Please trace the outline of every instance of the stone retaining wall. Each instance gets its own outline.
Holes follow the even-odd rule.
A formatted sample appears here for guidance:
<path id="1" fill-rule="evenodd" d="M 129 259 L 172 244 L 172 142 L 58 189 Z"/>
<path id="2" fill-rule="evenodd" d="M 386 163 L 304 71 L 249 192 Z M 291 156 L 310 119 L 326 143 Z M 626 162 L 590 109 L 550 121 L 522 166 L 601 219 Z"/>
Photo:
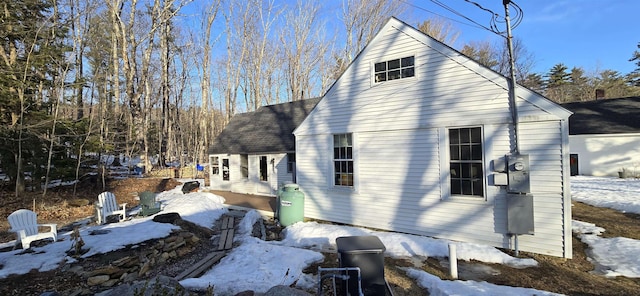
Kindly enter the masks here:
<path id="1" fill-rule="evenodd" d="M 108 265 L 100 267 L 90 271 L 83 271 L 79 272 L 87 281 L 87 286 L 94 286 L 111 287 L 122 283 L 132 282 L 148 274 L 148 272 L 158 265 L 166 263 L 169 260 L 185 256 L 194 250 L 200 240 L 197 236 L 190 232 L 182 230 L 174 231 L 170 236 L 156 241 L 153 246 L 136 256 L 127 256 L 112 262 Z"/>

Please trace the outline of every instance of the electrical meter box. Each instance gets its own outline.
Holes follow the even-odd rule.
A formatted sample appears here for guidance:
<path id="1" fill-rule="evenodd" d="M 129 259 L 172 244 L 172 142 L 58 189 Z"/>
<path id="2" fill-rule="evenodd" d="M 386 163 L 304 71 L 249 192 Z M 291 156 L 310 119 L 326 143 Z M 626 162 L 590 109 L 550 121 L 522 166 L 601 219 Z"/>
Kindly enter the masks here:
<path id="1" fill-rule="evenodd" d="M 507 189 L 509 193 L 530 193 L 530 178 L 529 155 L 525 154 L 516 154 L 512 155 L 507 155 L 507 168 L 508 180 Z"/>
<path id="2" fill-rule="evenodd" d="M 510 234 L 534 234 L 534 216 L 533 195 L 529 194 L 507 194 L 507 232 Z"/>

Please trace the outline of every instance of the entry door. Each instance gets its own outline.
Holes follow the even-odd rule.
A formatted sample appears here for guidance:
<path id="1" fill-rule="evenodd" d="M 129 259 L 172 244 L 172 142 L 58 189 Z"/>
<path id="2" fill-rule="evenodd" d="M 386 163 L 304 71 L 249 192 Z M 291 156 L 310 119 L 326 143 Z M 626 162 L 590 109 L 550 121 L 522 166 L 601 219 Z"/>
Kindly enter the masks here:
<path id="1" fill-rule="evenodd" d="M 222 180 L 225 181 L 229 181 L 230 179 L 229 160 L 228 158 L 224 158 L 223 160 L 222 158 Z"/>
<path id="2" fill-rule="evenodd" d="M 274 172 L 269 168 L 271 167 L 268 156 L 258 156 L 259 164 L 259 173 L 258 177 L 260 182 L 257 186 L 257 190 L 259 194 L 267 194 L 269 195 L 274 194 L 270 183 L 270 179 L 274 177 L 271 174 Z"/>
<path id="3" fill-rule="evenodd" d="M 268 170 L 267 156 L 260 156 L 259 159 L 259 175 L 260 181 L 264 182 L 268 182 L 269 177 Z"/>
<path id="4" fill-rule="evenodd" d="M 218 180 L 218 186 L 215 186 L 221 190 L 231 190 L 230 173 L 230 159 L 228 158 L 221 158 L 219 161 L 219 174 L 216 179 Z"/>
<path id="5" fill-rule="evenodd" d="M 570 175 L 573 176 L 579 175 L 578 155 L 579 154 L 570 154 Z"/>
<path id="6" fill-rule="evenodd" d="M 220 185 L 219 184 L 221 180 L 220 171 L 220 166 L 219 157 L 217 156 L 211 156 L 209 157 L 210 169 L 210 186 L 211 186 L 215 188 Z"/>

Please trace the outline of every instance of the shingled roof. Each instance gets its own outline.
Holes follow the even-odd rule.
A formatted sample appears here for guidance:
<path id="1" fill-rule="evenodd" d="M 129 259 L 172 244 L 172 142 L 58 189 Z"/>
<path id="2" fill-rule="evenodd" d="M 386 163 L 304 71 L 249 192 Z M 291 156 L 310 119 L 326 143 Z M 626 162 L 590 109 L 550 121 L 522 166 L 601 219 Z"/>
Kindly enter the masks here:
<path id="1" fill-rule="evenodd" d="M 243 113 L 234 115 L 222 132 L 215 140 L 209 151 L 210 154 L 228 153 L 233 154 L 268 153 L 282 153 L 295 151 L 295 140 L 292 132 L 306 117 L 320 100 L 321 98 L 309 99 L 279 104 L 264 106 L 253 112 Z"/>
<path id="2" fill-rule="evenodd" d="M 640 133 L 640 97 L 627 97 L 629 98 L 606 99 L 584 102 L 577 102 L 562 104 L 563 107 L 573 112 L 569 119 L 569 135 L 592 134 Z"/>

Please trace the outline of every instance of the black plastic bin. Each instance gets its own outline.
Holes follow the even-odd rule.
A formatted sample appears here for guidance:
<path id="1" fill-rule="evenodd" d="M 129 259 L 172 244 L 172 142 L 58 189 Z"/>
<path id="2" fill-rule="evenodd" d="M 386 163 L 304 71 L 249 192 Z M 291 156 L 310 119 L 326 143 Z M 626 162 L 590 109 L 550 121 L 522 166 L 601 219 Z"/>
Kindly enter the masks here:
<path id="1" fill-rule="evenodd" d="M 377 236 L 351 236 L 347 237 L 340 237 L 336 238 L 336 244 L 339 257 L 340 267 L 356 267 L 360 268 L 361 274 L 361 283 L 363 294 L 367 296 L 382 296 L 387 295 L 386 282 L 384 276 L 384 252 L 386 249 L 384 245 Z M 355 296 L 359 295 L 358 290 L 357 271 L 348 271 L 350 278 L 348 281 L 347 295 Z"/>

